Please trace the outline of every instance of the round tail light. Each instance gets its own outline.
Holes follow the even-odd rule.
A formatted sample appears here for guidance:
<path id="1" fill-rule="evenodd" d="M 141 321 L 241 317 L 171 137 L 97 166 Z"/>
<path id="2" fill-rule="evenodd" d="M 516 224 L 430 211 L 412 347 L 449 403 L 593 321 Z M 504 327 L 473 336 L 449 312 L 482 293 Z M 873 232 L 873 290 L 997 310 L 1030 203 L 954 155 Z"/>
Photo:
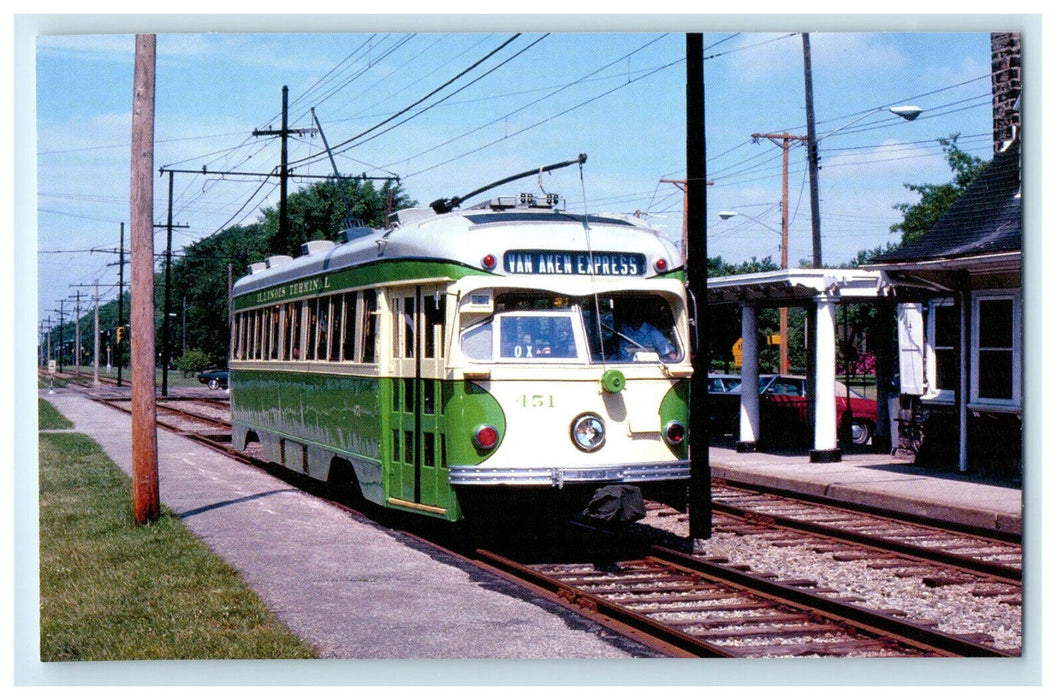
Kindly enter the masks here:
<path id="1" fill-rule="evenodd" d="M 473 439 L 475 446 L 482 450 L 490 450 L 497 446 L 499 435 L 497 429 L 487 424 L 479 426 L 474 432 Z"/>
<path id="2" fill-rule="evenodd" d="M 681 423 L 673 421 L 667 424 L 664 430 L 664 439 L 671 445 L 678 445 L 682 443 L 685 437 L 685 428 Z"/>

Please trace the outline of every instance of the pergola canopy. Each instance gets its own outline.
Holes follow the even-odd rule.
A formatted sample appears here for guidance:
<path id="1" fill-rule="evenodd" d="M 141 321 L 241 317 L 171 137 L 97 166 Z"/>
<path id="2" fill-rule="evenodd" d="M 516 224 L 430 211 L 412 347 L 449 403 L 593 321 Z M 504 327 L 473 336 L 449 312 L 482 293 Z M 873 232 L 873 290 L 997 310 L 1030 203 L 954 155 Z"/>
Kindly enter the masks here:
<path id="1" fill-rule="evenodd" d="M 709 278 L 707 286 L 710 302 L 717 303 L 765 302 L 783 304 L 796 301 L 811 301 L 824 296 L 835 297 L 839 300 L 870 299 L 886 296 L 895 286 L 885 272 L 859 269 L 787 269 L 713 278 Z"/>

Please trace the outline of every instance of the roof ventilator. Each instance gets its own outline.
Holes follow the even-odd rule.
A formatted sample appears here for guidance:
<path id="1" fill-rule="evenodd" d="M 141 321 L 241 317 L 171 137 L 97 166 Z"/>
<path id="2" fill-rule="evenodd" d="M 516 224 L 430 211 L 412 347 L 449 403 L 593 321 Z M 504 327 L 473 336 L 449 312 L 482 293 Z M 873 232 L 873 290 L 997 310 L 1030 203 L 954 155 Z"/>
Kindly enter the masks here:
<path id="1" fill-rule="evenodd" d="M 310 255 L 326 251 L 332 249 L 336 245 L 333 241 L 323 240 L 314 240 L 305 242 L 302 246 L 301 251 L 301 255 Z"/>

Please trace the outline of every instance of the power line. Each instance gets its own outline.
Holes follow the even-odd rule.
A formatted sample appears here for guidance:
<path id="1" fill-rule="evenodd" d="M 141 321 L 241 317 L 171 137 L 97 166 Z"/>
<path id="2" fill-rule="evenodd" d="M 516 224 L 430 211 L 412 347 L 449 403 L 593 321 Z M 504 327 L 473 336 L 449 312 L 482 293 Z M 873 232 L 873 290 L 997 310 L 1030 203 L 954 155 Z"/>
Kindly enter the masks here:
<path id="1" fill-rule="evenodd" d="M 464 90 L 501 68 L 535 46 L 549 35 L 540 37 L 526 47 L 468 83 L 436 101 L 402 121 L 384 130 L 365 138 L 358 143 L 349 145 L 345 151 L 362 145 L 408 122 L 445 101 L 455 94 Z"/>
<path id="2" fill-rule="evenodd" d="M 518 33 L 512 36 L 500 45 L 465 69 L 444 83 L 401 110 L 386 119 L 354 136 L 339 143 L 333 148 L 333 152 L 338 152 L 349 144 L 391 122 L 430 98 L 476 68 L 502 50 L 522 35 Z M 304 159 L 300 161 L 295 161 L 292 165 L 296 165 L 310 159 Z"/>

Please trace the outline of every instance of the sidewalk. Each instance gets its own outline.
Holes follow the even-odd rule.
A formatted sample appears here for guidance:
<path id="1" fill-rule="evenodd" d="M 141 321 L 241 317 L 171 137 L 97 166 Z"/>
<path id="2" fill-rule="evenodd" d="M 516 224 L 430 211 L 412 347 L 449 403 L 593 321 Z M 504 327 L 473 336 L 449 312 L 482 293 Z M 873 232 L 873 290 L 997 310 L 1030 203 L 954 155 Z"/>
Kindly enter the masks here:
<path id="1" fill-rule="evenodd" d="M 163 502 L 213 551 L 237 568 L 253 590 L 295 634 L 316 647 L 323 658 L 372 659 L 531 659 L 632 658 L 654 656 L 644 648 L 549 603 L 536 600 L 518 588 L 376 524 L 353 517 L 264 472 L 231 459 L 193 441 L 162 429 L 158 431 L 160 491 Z M 92 436 L 119 467 L 131 474 L 131 419 L 127 414 L 101 406 L 73 390 L 58 389 L 40 394 L 76 425 L 74 429 Z"/>
<path id="2" fill-rule="evenodd" d="M 913 465 L 910 461 L 879 454 L 844 454 L 840 463 L 812 464 L 807 454 L 762 452 L 740 453 L 725 445 L 713 444 L 709 451 L 712 477 L 730 479 L 863 505 L 887 508 L 910 514 L 1015 534 L 1022 534 L 1023 494 L 1021 489 L 980 483 L 965 476 L 932 471 Z"/>

